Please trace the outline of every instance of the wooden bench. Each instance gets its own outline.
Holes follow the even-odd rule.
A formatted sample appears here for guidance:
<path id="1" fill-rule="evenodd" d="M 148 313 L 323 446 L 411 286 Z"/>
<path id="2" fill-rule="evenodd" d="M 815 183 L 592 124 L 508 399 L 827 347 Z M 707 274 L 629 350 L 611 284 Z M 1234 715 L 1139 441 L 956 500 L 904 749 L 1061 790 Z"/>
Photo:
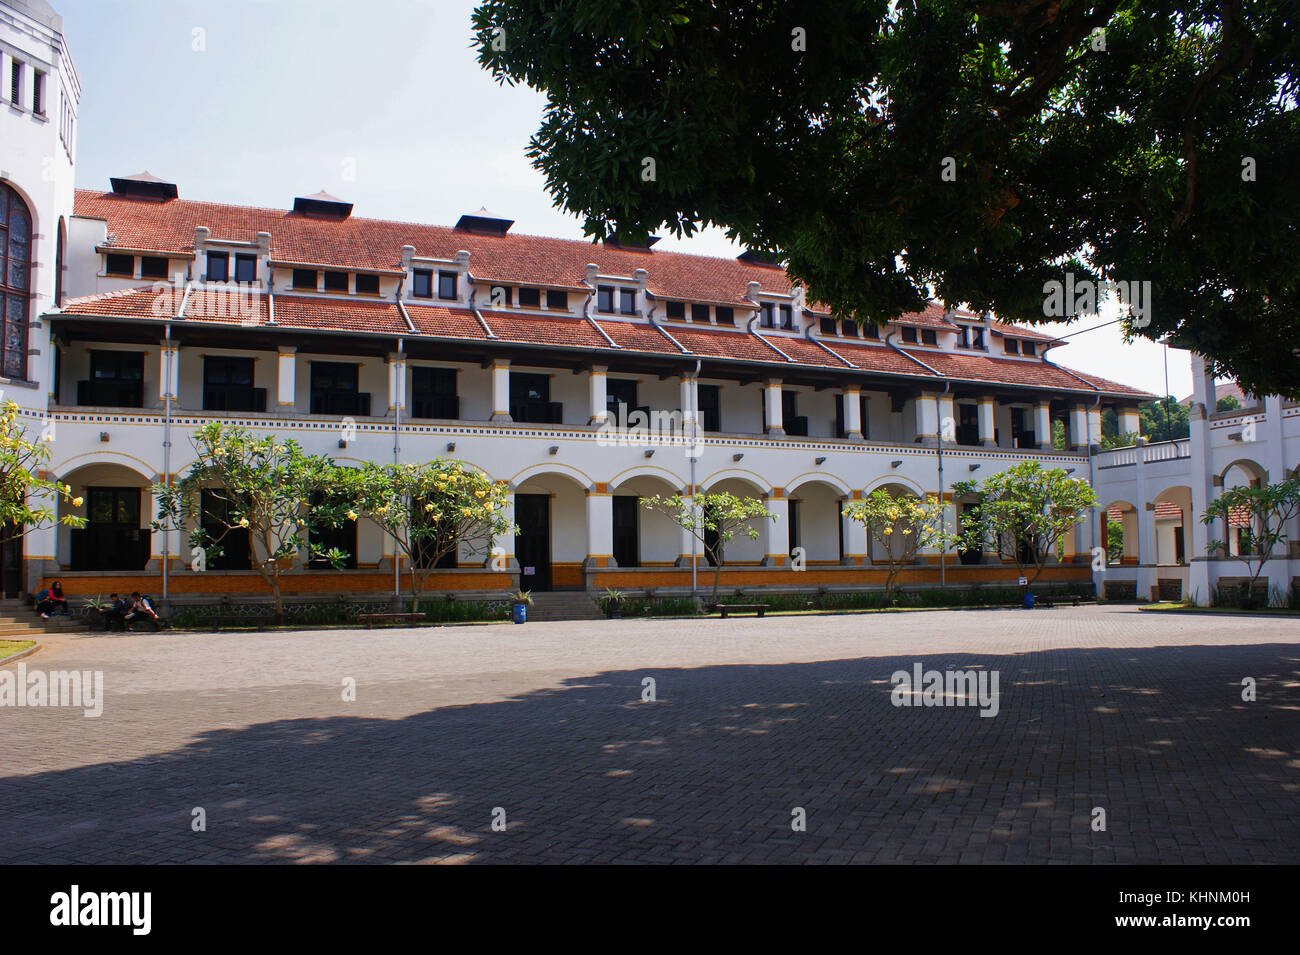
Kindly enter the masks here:
<path id="1" fill-rule="evenodd" d="M 1067 595 L 1054 597 L 1050 596 L 1045 597 L 1037 603 L 1046 608 L 1053 608 L 1057 602 L 1065 603 L 1067 600 L 1073 607 L 1077 607 L 1084 603 L 1096 604 L 1096 598 L 1076 595 Z"/>
<path id="2" fill-rule="evenodd" d="M 220 631 L 223 626 L 231 627 L 238 626 L 250 627 L 258 631 L 265 629 L 266 624 L 274 620 L 273 615 L 217 615 L 211 618 L 212 626 L 214 631 Z"/>
<path id="3" fill-rule="evenodd" d="M 713 609 L 720 612 L 722 618 L 725 619 L 729 613 L 745 613 L 749 612 L 756 613 L 759 618 L 763 617 L 767 608 L 766 604 L 760 603 L 743 604 L 733 603 L 731 604 L 718 604 L 714 605 Z"/>
<path id="4" fill-rule="evenodd" d="M 425 621 L 425 614 L 421 612 L 386 612 L 382 613 L 367 613 L 359 614 L 357 619 L 365 624 L 367 629 L 372 629 L 376 622 L 385 623 L 404 623 L 417 624 Z"/>

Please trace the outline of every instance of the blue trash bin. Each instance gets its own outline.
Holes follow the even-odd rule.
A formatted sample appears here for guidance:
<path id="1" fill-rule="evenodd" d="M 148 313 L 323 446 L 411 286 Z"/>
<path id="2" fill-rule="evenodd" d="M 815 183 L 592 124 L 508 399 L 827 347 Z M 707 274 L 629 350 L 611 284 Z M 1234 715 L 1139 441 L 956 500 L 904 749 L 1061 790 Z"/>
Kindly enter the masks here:
<path id="1" fill-rule="evenodd" d="M 1023 601 L 1025 609 L 1033 609 L 1035 604 L 1034 595 L 1030 592 L 1027 591 L 1024 595 Z"/>
<path id="2" fill-rule="evenodd" d="M 514 624 L 522 624 L 526 623 L 527 617 L 527 605 L 523 603 L 517 603 L 513 605 L 512 616 L 512 620 Z"/>

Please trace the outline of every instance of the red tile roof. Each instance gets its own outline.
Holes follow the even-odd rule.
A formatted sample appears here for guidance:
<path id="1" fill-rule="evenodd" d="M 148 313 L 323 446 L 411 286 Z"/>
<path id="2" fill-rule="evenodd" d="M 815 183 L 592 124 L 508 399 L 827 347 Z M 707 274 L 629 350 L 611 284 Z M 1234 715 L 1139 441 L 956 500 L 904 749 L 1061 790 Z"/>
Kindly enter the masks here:
<path id="1" fill-rule="evenodd" d="M 996 358 L 984 353 L 954 353 L 909 346 L 905 352 L 859 339 L 824 338 L 828 350 L 800 336 L 750 332 L 744 296 L 749 282 L 758 281 L 763 293 L 788 294 L 793 290 L 784 270 L 730 259 L 513 234 L 493 235 L 428 225 L 350 217 L 340 222 L 286 211 L 181 200 L 151 201 L 80 189 L 76 197 L 76 215 L 106 219 L 110 245 L 186 255 L 194 252 L 194 228 L 207 226 L 211 240 L 255 241 L 258 232 L 270 232 L 272 260 L 341 268 L 399 271 L 403 246 L 412 245 L 419 257 L 452 259 L 460 249 L 470 251 L 470 273 L 478 280 L 574 288 L 584 281 L 588 262 L 598 264 L 601 274 L 630 276 L 638 269 L 647 269 L 647 289 L 658 298 L 730 302 L 739 307 L 735 328 L 671 322 L 658 329 L 645 322 L 596 317 L 595 321 L 551 314 L 480 311 L 482 322 L 466 309 L 404 302 L 413 333 L 395 302 L 292 294 L 274 295 L 275 326 L 381 335 L 417 335 L 460 340 L 535 343 L 562 348 L 676 355 L 828 369 L 846 368 L 916 378 L 946 377 L 959 382 L 1016 384 L 1070 393 L 1095 394 L 1094 385 L 1110 397 L 1150 398 L 1146 393 L 1085 373 L 1069 373 L 1045 361 Z M 152 287 L 70 300 L 62 310 L 67 314 L 121 318 L 174 318 L 179 297 L 161 297 Z M 270 310 L 263 295 L 215 299 L 191 292 L 184 321 L 199 324 L 270 324 Z M 899 322 L 927 327 L 950 327 L 942 307 L 935 304 Z M 1047 341 L 1051 336 L 993 321 L 991 332 Z M 969 312 L 953 311 L 954 318 L 975 320 Z"/>

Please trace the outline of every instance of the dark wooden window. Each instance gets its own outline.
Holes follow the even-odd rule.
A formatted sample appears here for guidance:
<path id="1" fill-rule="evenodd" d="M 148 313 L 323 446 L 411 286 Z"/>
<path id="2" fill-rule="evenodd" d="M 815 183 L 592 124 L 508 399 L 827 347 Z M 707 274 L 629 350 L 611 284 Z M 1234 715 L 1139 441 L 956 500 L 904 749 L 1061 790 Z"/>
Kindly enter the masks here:
<path id="1" fill-rule="evenodd" d="M 10 187 L 0 182 L 0 321 L 4 329 L 0 343 L 0 373 L 9 378 L 26 380 L 27 375 L 27 359 L 31 254 L 31 215 L 23 199 Z"/>
<path id="2" fill-rule="evenodd" d="M 251 570 L 248 529 L 236 526 L 241 516 L 223 494 L 209 490 L 200 490 L 200 523 L 207 535 L 210 548 L 214 544 L 220 548 L 221 554 L 210 552 L 205 555 L 205 567 L 210 570 Z"/>
<path id="3" fill-rule="evenodd" d="M 519 305 L 522 307 L 527 307 L 540 308 L 540 290 L 536 288 L 521 287 L 519 290 Z"/>
<path id="4" fill-rule="evenodd" d="M 378 295 L 380 290 L 379 275 L 371 273 L 357 273 L 355 276 L 355 293 L 362 294 Z"/>
<path id="5" fill-rule="evenodd" d="M 413 282 L 412 293 L 414 297 L 425 298 L 431 298 L 433 293 L 432 290 L 432 270 L 417 270 L 413 270 Z"/>
<path id="6" fill-rule="evenodd" d="M 715 308 L 716 322 L 720 325 L 735 325 L 734 308 L 727 306 L 718 306 Z"/>
<path id="7" fill-rule="evenodd" d="M 347 272 L 330 270 L 324 271 L 324 281 L 323 286 L 325 291 L 330 292 L 347 292 L 349 289 L 349 277 Z"/>
<path id="8" fill-rule="evenodd" d="M 710 310 L 708 305 L 698 304 L 691 304 L 691 318 L 692 322 L 707 324 L 710 322 Z"/>
<path id="9" fill-rule="evenodd" d="M 139 352 L 91 350 L 90 355 L 90 378 L 78 385 L 78 404 L 83 405 L 138 408 L 143 406 L 143 378 L 144 354 Z"/>
<path id="10" fill-rule="evenodd" d="M 956 429 L 956 443 L 963 445 L 979 445 L 978 406 L 974 404 L 961 403 L 957 407 L 959 417 Z"/>
<path id="11" fill-rule="evenodd" d="M 970 346 L 975 349 L 985 349 L 985 333 L 983 328 L 977 327 L 970 328 L 971 337 Z"/>
<path id="12" fill-rule="evenodd" d="M 959 332 L 959 338 L 958 345 L 962 348 L 970 348 L 970 329 L 966 326 L 958 326 Z"/>
<path id="13" fill-rule="evenodd" d="M 794 326 L 793 313 L 792 305 L 780 305 L 781 324 L 781 328 L 787 330 L 793 330 Z"/>
<path id="14" fill-rule="evenodd" d="M 235 258 L 235 281 L 241 283 L 252 283 L 256 281 L 257 275 L 257 259 L 254 255 L 236 253 Z"/>
<path id="15" fill-rule="evenodd" d="M 845 337 L 850 337 L 857 338 L 861 337 L 861 328 L 857 323 L 846 319 L 841 322 L 841 334 Z"/>
<path id="16" fill-rule="evenodd" d="M 625 420 L 619 418 L 620 404 L 627 406 L 623 412 L 624 419 L 637 409 L 637 381 L 628 379 L 620 379 L 608 378 L 606 382 L 606 409 L 613 421 Z"/>
<path id="17" fill-rule="evenodd" d="M 489 288 L 489 302 L 491 306 L 510 306 L 513 301 L 513 287 L 502 285 L 494 285 Z"/>
<path id="18" fill-rule="evenodd" d="M 639 550 L 639 498 L 635 496 L 615 495 L 613 499 L 612 530 L 612 555 L 618 567 L 640 567 Z"/>
<path id="19" fill-rule="evenodd" d="M 33 86 L 33 113 L 44 116 L 45 112 L 44 94 L 45 90 L 45 74 L 40 71 L 34 71 Z"/>
<path id="20" fill-rule="evenodd" d="M 254 375 L 255 361 L 252 357 L 236 356 L 204 355 L 203 410 L 249 412 L 264 412 L 266 408 L 266 389 L 254 389 Z"/>
<path id="21" fill-rule="evenodd" d="M 550 377 L 545 374 L 512 372 L 510 376 L 510 415 L 515 422 L 555 424 L 562 421 L 562 403 L 550 401 Z"/>
<path id="22" fill-rule="evenodd" d="M 861 329 L 864 339 L 879 340 L 880 336 L 880 326 L 869 322 L 862 324 Z"/>
<path id="23" fill-rule="evenodd" d="M 412 399 L 411 412 L 413 417 L 420 418 L 459 419 L 459 408 L 457 392 L 457 374 L 455 369 L 447 368 L 415 367 L 412 371 Z"/>
<path id="24" fill-rule="evenodd" d="M 775 328 L 775 322 L 774 307 L 772 303 L 762 303 L 760 310 L 761 313 L 760 322 L 761 327 L 768 328 Z"/>
<path id="25" fill-rule="evenodd" d="M 787 522 L 788 528 L 787 555 L 793 554 L 796 548 L 801 544 L 800 499 L 788 499 Z"/>
<path id="26" fill-rule="evenodd" d="M 91 487 L 86 490 L 87 522 L 84 528 L 72 530 L 71 565 L 76 571 L 141 571 L 149 559 L 150 531 L 141 527 L 141 489 L 137 487 Z"/>
<path id="27" fill-rule="evenodd" d="M 1022 345 L 1022 354 L 1026 356 L 1036 356 L 1036 343 L 1031 341 L 1025 340 Z"/>
<path id="28" fill-rule="evenodd" d="M 22 79 L 22 63 L 14 58 L 11 62 L 10 89 L 10 102 L 15 104 L 19 103 L 21 98 L 20 94 Z"/>
<path id="29" fill-rule="evenodd" d="M 1012 407 L 1010 411 L 1012 445 L 1016 448 L 1033 448 L 1036 444 L 1036 437 L 1034 432 L 1026 427 L 1026 409 Z"/>
<path id="30" fill-rule="evenodd" d="M 1004 350 L 1006 354 L 1019 354 L 1019 340 L 1012 338 L 1004 338 Z"/>
<path id="31" fill-rule="evenodd" d="M 625 315 L 636 314 L 636 297 L 635 290 L 627 289 L 620 289 L 620 312 Z"/>
<path id="32" fill-rule="evenodd" d="M 614 289 L 610 286 L 599 286 L 597 290 L 597 311 L 603 313 L 612 313 L 614 310 Z"/>
<path id="33" fill-rule="evenodd" d="M 458 272 L 439 271 L 438 276 L 438 295 L 439 299 L 447 300 L 456 299 L 458 296 Z"/>
<path id="34" fill-rule="evenodd" d="M 697 400 L 699 416 L 699 427 L 706 432 L 721 432 L 720 417 L 720 386 L 714 385 L 698 384 L 697 389 Z"/>
<path id="35" fill-rule="evenodd" d="M 918 339 L 916 327 L 904 326 L 901 330 L 901 334 L 902 340 L 906 343 L 917 343 Z"/>
<path id="36" fill-rule="evenodd" d="M 568 306 L 568 292 L 564 290 L 548 290 L 546 294 L 546 305 L 548 309 L 558 309 L 567 310 Z"/>
<path id="37" fill-rule="evenodd" d="M 214 282 L 226 282 L 229 278 L 229 254 L 224 252 L 207 252 L 206 257 L 207 270 L 206 277 L 207 281 Z"/>
<path id="38" fill-rule="evenodd" d="M 109 275 L 129 277 L 134 277 L 135 260 L 132 255 L 110 253 L 105 256 L 105 272 Z"/>
<path id="39" fill-rule="evenodd" d="M 837 334 L 837 321 L 833 318 L 824 316 L 819 319 L 819 326 L 820 330 L 823 335 L 833 336 Z"/>
<path id="40" fill-rule="evenodd" d="M 922 343 L 926 345 L 933 346 L 937 345 L 937 332 L 932 329 L 923 329 L 921 333 Z"/>
<path id="41" fill-rule="evenodd" d="M 61 307 L 63 303 L 63 279 L 66 244 L 66 232 L 64 220 L 60 218 L 57 237 L 55 267 L 55 305 Z M 3 319 L 3 309 L 0 307 L 0 319 Z M 4 280 L 0 277 L 0 285 L 4 285 Z M 55 385 L 57 390 L 57 375 Z M 56 362 L 58 353 L 56 348 Z"/>
<path id="42" fill-rule="evenodd" d="M 157 256 L 141 256 L 141 278 L 167 279 L 168 275 L 169 260 L 165 257 Z"/>
<path id="43" fill-rule="evenodd" d="M 310 365 L 310 414 L 356 415 L 368 416 L 370 412 L 370 394 L 359 392 L 359 364 L 312 361 Z"/>
<path id="44" fill-rule="evenodd" d="M 306 290 L 313 291 L 317 289 L 318 274 L 316 270 L 308 269 L 292 269 L 292 287 L 296 290 Z"/>
<path id="45" fill-rule="evenodd" d="M 685 320 L 685 303 L 678 301 L 667 301 L 665 304 L 665 313 L 667 318 L 671 320 Z"/>

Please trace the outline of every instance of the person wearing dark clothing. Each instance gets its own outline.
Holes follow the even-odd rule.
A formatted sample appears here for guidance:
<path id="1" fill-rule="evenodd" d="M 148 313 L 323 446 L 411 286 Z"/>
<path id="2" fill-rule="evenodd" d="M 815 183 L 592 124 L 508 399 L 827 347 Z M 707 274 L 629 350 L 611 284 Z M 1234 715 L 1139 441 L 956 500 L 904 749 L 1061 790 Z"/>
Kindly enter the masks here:
<path id="1" fill-rule="evenodd" d="M 111 593 L 108 607 L 104 612 L 106 620 L 106 630 L 126 630 L 125 617 L 131 606 L 130 601 L 120 597 L 117 593 Z"/>
<path id="2" fill-rule="evenodd" d="M 130 608 L 124 617 L 133 631 L 137 621 L 145 623 L 154 631 L 159 630 L 162 621 L 152 607 L 147 597 L 135 591 L 131 596 Z"/>

